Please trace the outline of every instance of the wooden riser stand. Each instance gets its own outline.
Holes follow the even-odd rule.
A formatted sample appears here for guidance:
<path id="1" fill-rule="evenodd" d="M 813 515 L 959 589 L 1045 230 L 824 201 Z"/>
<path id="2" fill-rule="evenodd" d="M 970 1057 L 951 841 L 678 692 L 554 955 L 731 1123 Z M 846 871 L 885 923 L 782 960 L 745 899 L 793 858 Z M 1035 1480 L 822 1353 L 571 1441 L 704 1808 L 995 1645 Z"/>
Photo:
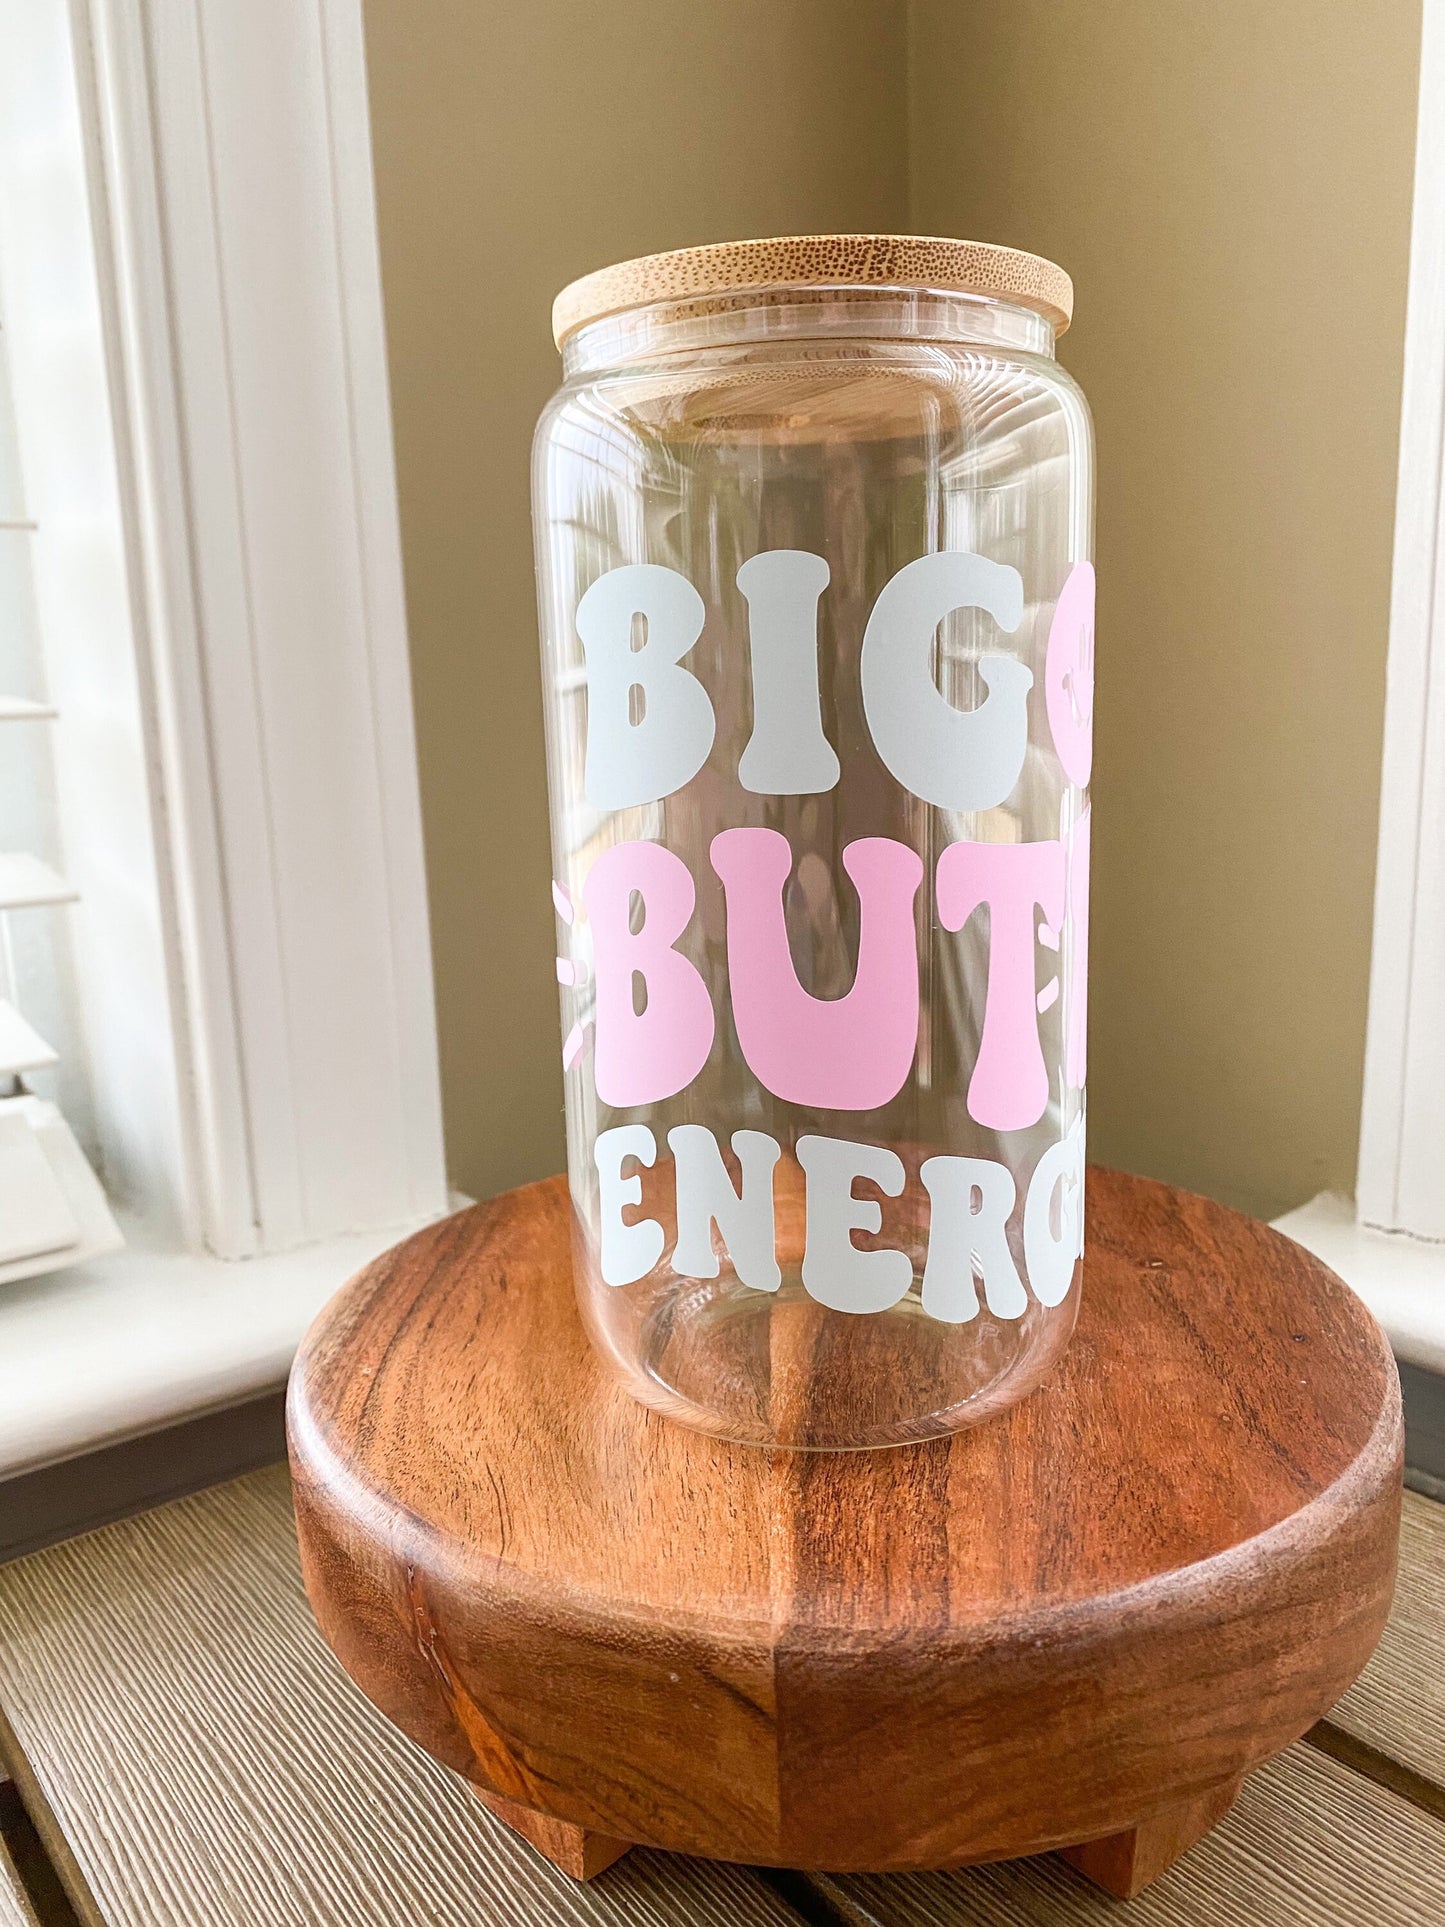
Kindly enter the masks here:
<path id="1" fill-rule="evenodd" d="M 945 1440 L 878 1453 L 777 1453 L 713 1442 L 645 1411 L 614 1387 L 586 1344 L 571 1297 L 568 1196 L 560 1179 L 512 1193 L 422 1231 L 354 1280 L 313 1327 L 292 1376 L 290 1432 L 304 1573 L 321 1629 L 362 1689 L 430 1753 L 470 1779 L 487 1805 L 559 1866 L 586 1880 L 637 1843 L 737 1862 L 845 1871 L 946 1867 L 1057 1850 L 1111 1894 L 1134 1895 L 1223 1817 L 1245 1773 L 1302 1734 L 1341 1695 L 1373 1650 L 1392 1597 L 1402 1475 L 1398 1382 L 1387 1344 L 1360 1302 L 1308 1253 L 1258 1223 L 1163 1185 L 1092 1171 L 1082 1309 L 1074 1342 L 1047 1383 L 1000 1418 Z"/>

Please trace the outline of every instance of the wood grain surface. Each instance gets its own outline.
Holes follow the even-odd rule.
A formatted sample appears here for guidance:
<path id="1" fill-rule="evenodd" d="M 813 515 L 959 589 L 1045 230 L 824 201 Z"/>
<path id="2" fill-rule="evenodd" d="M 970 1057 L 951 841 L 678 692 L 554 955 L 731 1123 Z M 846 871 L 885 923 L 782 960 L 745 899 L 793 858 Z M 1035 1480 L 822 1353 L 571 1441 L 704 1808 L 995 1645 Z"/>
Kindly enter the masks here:
<path id="1" fill-rule="evenodd" d="M 1097 1891 L 1056 1858 L 969 1869 L 954 1874 L 816 1877 L 820 1891 L 850 1927 L 1129 1927 L 1434 1927 L 1445 1918 L 1445 1826 L 1312 1748 L 1301 1744 L 1249 1777 L 1231 1814 L 1154 1884 L 1124 1907 Z"/>
<path id="2" fill-rule="evenodd" d="M 756 1877 L 740 1869 L 635 1853 L 587 1888 L 570 1880 L 484 1811 L 466 1788 L 383 1721 L 346 1679 L 319 1637 L 302 1594 L 285 1471 L 278 1467 L 0 1568 L 0 1691 L 6 1756 L 86 1927 L 560 1927 L 797 1927 L 796 1915 Z"/>
<path id="3" fill-rule="evenodd" d="M 139 1921 L 366 1927 L 389 1922 L 464 1927 L 634 1920 L 658 1927 L 723 1927 L 723 1921 L 798 1921 L 785 1911 L 750 1912 L 751 1886 L 715 1887 L 713 1868 L 634 1853 L 590 1890 L 577 1890 L 504 1834 L 476 1843 L 470 1801 L 393 1734 L 374 1752 L 369 1717 L 307 1626 L 297 1591 L 294 1535 L 281 1477 L 265 1473 L 167 1509 L 141 1535 L 124 1525 L 75 1543 L 63 1568 L 0 1567 L 0 1691 L 56 1797 L 51 1834 L 106 1842 L 98 1892 L 120 1891 L 114 1914 L 87 1898 L 86 1923 Z M 1229 1817 L 1124 1913 L 1054 1858 L 934 1875 L 813 1877 L 822 1904 L 857 1927 L 1067 1927 L 1126 1920 L 1144 1927 L 1425 1927 L 1445 1918 L 1445 1824 L 1303 1746 L 1253 1774 Z M 1398 1613 L 1445 1590 L 1444 1510 L 1409 1500 L 1418 1527 L 1403 1543 Z M 153 1617 L 173 1611 L 177 1596 L 194 1598 L 181 1630 L 195 1652 L 164 1693 L 144 1684 L 159 1663 Z M 292 1665 L 304 1673 L 295 1709 L 280 1720 L 266 1712 L 267 1686 L 247 1679 L 275 1670 L 277 1651 L 290 1655 L 277 1683 L 287 1689 Z M 1371 1668 L 1399 1668 L 1391 1694 L 1406 1698 L 1429 1681 L 1390 1637 Z M 273 1829 L 273 1802 L 248 1785 L 259 1774 L 277 1781 L 284 1796 L 301 1781 L 302 1812 Z M 160 1799 L 132 1798 L 129 1761 L 156 1759 Z M 660 1869 L 674 1877 L 616 1898 L 615 1888 Z M 251 1869 L 239 1883 L 223 1874 L 238 1855 Z M 334 1694 L 353 1705 L 356 1725 L 329 1705 Z M 22 1702 L 9 1695 L 15 1671 L 29 1682 Z M 208 1744 L 197 1756 L 185 1737 L 199 1726 Z M 49 1656 L 42 1673 L 31 1664 L 31 1641 Z M 231 1573 L 255 1575 L 237 1591 Z"/>
<path id="4" fill-rule="evenodd" d="M 327 1637 L 370 1697 L 433 1754 L 501 1797 L 609 1836 L 770 1865 L 886 1869 L 1031 1853 L 1119 1832 L 1220 1787 L 1300 1735 L 1358 1673 L 1381 1631 L 1393 1583 L 1401 1445 L 1397 1378 L 1382 1336 L 1357 1299 L 1304 1250 L 1253 1221 L 1157 1183 L 1092 1172 L 1083 1306 L 1075 1342 L 1045 1387 L 997 1421 L 951 1439 L 885 1453 L 789 1454 L 718 1444 L 657 1418 L 616 1391 L 588 1350 L 571 1302 L 566 1191 L 560 1180 L 507 1195 L 422 1232 L 353 1281 L 313 1328 L 292 1377 L 291 1434 L 307 1585 Z"/>
<path id="5" fill-rule="evenodd" d="M 1313 1735 L 1317 1742 L 1395 1786 L 1445 1818 L 1445 1506 L 1415 1493 L 1406 1492 L 1401 1523 L 1400 1572 L 1393 1608 L 1378 1649 L 1354 1685 L 1328 1714 L 1324 1731 Z"/>

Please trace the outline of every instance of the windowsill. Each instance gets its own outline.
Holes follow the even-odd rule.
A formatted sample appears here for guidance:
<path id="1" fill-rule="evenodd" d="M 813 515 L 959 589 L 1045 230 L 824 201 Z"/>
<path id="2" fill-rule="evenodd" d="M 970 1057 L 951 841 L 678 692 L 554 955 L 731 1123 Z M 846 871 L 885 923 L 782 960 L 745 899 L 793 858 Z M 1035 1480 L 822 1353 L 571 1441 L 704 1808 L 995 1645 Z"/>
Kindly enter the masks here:
<path id="1" fill-rule="evenodd" d="M 1275 1221 L 1275 1227 L 1305 1246 L 1340 1275 L 1365 1302 L 1385 1331 L 1398 1357 L 1426 1370 L 1445 1374 L 1445 1246 L 1359 1226 L 1352 1201 L 1330 1193 L 1324 1193 Z"/>
<path id="2" fill-rule="evenodd" d="M 235 1263 L 132 1246 L 87 1263 L 0 1288 L 0 1479 L 255 1396 L 284 1383 L 299 1339 L 327 1299 L 353 1274 L 406 1232 L 400 1226 Z M 1349 1200 L 1326 1193 L 1277 1220 L 1275 1225 L 1330 1265 L 1367 1303 L 1400 1357 L 1427 1370 L 1445 1373 L 1445 1247 L 1361 1228 Z"/>
<path id="3" fill-rule="evenodd" d="M 228 1406 L 284 1384 L 300 1337 L 327 1299 L 358 1270 L 411 1228 L 401 1226 L 242 1261 L 150 1250 L 138 1244 L 76 1266 L 0 1287 L 0 1478 L 10 1477 L 210 1410 Z"/>

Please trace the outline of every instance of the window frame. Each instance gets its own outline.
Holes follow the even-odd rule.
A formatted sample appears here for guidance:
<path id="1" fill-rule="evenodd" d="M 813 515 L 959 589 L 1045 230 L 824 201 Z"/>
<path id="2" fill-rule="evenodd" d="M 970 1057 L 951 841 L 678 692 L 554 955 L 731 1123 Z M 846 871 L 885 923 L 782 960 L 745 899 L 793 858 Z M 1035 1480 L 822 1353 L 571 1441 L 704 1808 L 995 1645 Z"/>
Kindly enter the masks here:
<path id="1" fill-rule="evenodd" d="M 75 36 L 92 161 L 135 608 L 156 785 L 155 816 L 176 989 L 194 1241 L 224 1259 L 278 1251 L 334 1236 L 417 1222 L 446 1209 L 435 1019 L 359 0 L 74 0 Z"/>
<path id="2" fill-rule="evenodd" d="M 177 1122 L 164 1150 L 178 1206 L 163 1223 L 126 1221 L 127 1249 L 0 1292 L 0 1479 L 256 1395 L 280 1384 L 305 1326 L 345 1278 L 406 1232 L 449 1208 L 376 225 L 361 0 L 68 0 L 100 306 L 136 695 L 131 728 L 147 791 L 154 900 L 164 943 L 163 1039 L 176 1064 L 149 1068 Z"/>
<path id="3" fill-rule="evenodd" d="M 1445 0 L 1423 0 L 1417 143 L 1403 376 L 1372 957 L 1355 1199 L 1323 1194 L 1276 1223 L 1331 1264 L 1369 1302 L 1403 1360 L 1445 1373 L 1445 1178 L 1439 1159 L 1445 1136 Z"/>
<path id="4" fill-rule="evenodd" d="M 1426 0 L 1423 15 L 1420 99 L 1403 384 L 1372 965 L 1357 1193 L 1360 1222 L 1377 1229 L 1445 1243 L 1445 1185 L 1439 1172 L 1439 1148 L 1445 1141 L 1445 485 L 1445 7 Z"/>

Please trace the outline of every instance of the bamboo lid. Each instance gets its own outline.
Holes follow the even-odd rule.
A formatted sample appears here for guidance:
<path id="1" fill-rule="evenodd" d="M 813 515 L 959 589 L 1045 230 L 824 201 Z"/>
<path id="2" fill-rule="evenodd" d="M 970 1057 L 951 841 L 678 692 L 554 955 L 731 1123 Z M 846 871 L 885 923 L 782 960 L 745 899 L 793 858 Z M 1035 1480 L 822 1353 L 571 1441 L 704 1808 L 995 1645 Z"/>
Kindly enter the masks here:
<path id="1" fill-rule="evenodd" d="M 1062 333 L 1072 317 L 1073 288 L 1070 277 L 1056 265 L 1033 254 L 1001 246 L 954 239 L 900 235 L 843 235 L 783 237 L 713 244 L 640 257 L 597 270 L 567 285 L 553 303 L 552 326 L 557 346 L 578 329 L 605 316 L 657 301 L 677 301 L 756 288 L 885 286 L 993 296 L 1035 310 Z"/>

